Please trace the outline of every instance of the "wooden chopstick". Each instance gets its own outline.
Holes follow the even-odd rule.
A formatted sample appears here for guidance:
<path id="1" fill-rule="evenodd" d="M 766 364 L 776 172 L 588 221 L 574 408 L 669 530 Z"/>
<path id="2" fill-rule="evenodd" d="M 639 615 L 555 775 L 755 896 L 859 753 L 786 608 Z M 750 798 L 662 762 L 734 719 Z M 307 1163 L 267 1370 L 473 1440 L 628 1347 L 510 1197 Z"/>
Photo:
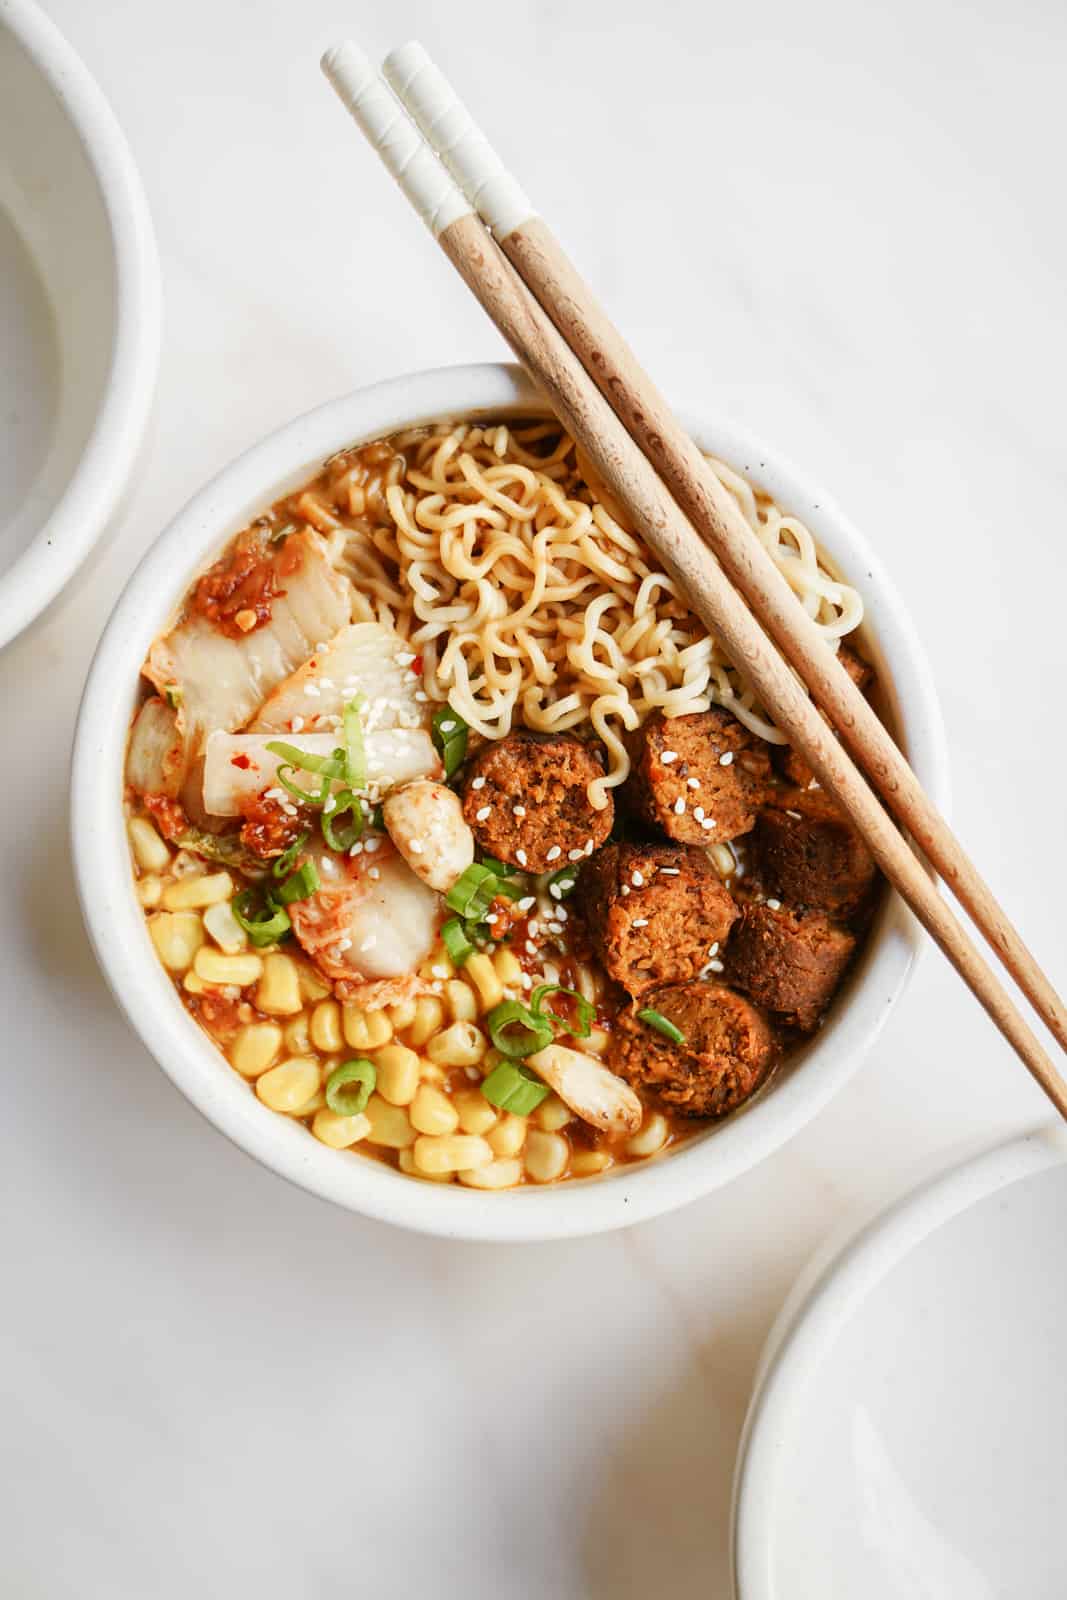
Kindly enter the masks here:
<path id="1" fill-rule="evenodd" d="M 414 42 L 389 54 L 382 71 L 417 127 L 487 225 L 527 286 L 653 465 L 692 524 L 705 539 L 766 630 L 827 714 L 886 806 L 899 819 L 974 922 L 1060 1044 L 1067 1050 L 1067 1008 L 984 880 L 924 790 L 898 746 L 843 667 L 734 502 L 574 266 L 550 229 L 536 213 L 452 88 L 422 47 Z"/>
<path id="2" fill-rule="evenodd" d="M 354 45 L 328 52 L 322 64 L 334 87 L 467 284 L 550 401 L 560 419 L 686 595 L 688 601 L 757 690 L 764 705 L 852 819 L 881 868 L 951 962 L 1060 1113 L 1067 1118 L 1067 1084 L 960 925 L 788 665 L 722 571 L 649 462 L 514 269 L 442 168 L 433 173 L 431 152 Z"/>

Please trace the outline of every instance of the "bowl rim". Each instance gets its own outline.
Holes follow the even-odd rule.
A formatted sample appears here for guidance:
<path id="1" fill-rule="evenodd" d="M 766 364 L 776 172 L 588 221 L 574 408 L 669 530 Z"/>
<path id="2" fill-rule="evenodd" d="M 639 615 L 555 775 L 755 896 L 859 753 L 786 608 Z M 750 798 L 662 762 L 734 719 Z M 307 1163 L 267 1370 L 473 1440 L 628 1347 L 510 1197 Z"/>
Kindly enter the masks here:
<path id="1" fill-rule="evenodd" d="M 1067 1132 L 1061 1123 L 1043 1122 L 1006 1140 L 984 1141 L 935 1171 L 893 1200 L 854 1220 L 820 1246 L 799 1276 L 769 1333 L 759 1362 L 735 1464 L 731 1526 L 732 1589 L 737 1600 L 785 1600 L 775 1580 L 773 1531 L 778 1493 L 778 1481 L 792 1416 L 820 1362 L 863 1302 L 904 1258 L 955 1217 L 1010 1185 L 1067 1162 Z"/>
<path id="2" fill-rule="evenodd" d="M 668 1156 L 591 1180 L 498 1194 L 419 1183 L 368 1159 L 340 1156 L 262 1105 L 235 1072 L 222 1070 L 217 1049 L 184 1010 L 152 949 L 133 889 L 119 795 L 127 725 L 115 706 L 132 705 L 144 652 L 203 562 L 250 518 L 341 446 L 433 418 L 545 408 L 544 399 L 519 368 L 502 362 L 435 369 L 391 379 L 337 398 L 289 423 L 247 450 L 196 494 L 149 549 L 116 604 L 92 662 L 77 720 L 72 765 L 72 835 L 76 883 L 90 940 L 118 1003 L 168 1076 L 210 1121 L 250 1155 L 311 1192 L 364 1214 L 442 1237 L 506 1241 L 584 1236 L 647 1219 L 707 1193 L 752 1166 L 796 1132 L 850 1076 L 880 1030 L 909 978 L 918 946 L 917 927 L 896 897 L 890 895 L 880 925 L 873 931 L 853 1002 L 831 1017 L 802 1063 L 723 1125 Z M 899 598 L 868 545 L 821 491 L 746 431 L 706 417 L 683 420 L 700 444 L 757 473 L 761 484 L 799 515 L 810 519 L 836 562 L 864 579 L 875 634 L 905 708 L 900 720 L 914 768 L 936 805 L 947 801 L 945 743 L 936 693 L 924 653 Z"/>
<path id="3" fill-rule="evenodd" d="M 110 362 L 100 407 L 74 471 L 45 522 L 0 579 L 0 650 L 25 630 L 64 588 L 100 537 L 117 508 L 139 454 L 151 412 L 160 357 L 162 296 L 158 255 L 146 194 L 125 137 L 106 97 L 73 47 L 33 0 L 0 0 L 0 26 L 5 26 L 34 63 L 68 119 L 94 175 L 111 234 L 116 315 Z"/>

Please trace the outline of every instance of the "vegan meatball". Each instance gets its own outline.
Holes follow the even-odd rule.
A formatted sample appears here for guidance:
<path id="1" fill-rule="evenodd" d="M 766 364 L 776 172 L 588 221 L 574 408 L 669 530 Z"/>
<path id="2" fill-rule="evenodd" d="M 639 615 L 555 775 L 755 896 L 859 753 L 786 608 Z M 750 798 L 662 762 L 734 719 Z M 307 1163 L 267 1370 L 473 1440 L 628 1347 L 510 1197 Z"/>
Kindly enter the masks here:
<path id="1" fill-rule="evenodd" d="M 766 795 L 771 768 L 767 745 L 728 712 L 715 708 L 670 719 L 657 712 L 625 739 L 632 766 L 620 794 L 632 814 L 681 843 L 706 845 L 726 841 L 750 831 Z"/>
<path id="2" fill-rule="evenodd" d="M 522 731 L 488 743 L 470 761 L 463 792 L 463 814 L 483 852 L 534 874 L 567 865 L 593 853 L 609 837 L 615 814 L 609 792 L 605 808 L 595 810 L 588 796 L 588 785 L 605 774 L 599 746 L 565 734 L 544 736 Z"/>
<path id="3" fill-rule="evenodd" d="M 759 1085 L 771 1060 L 774 1043 L 771 1028 L 762 1013 L 746 999 L 721 985 L 694 980 L 653 990 L 619 1018 L 611 1067 L 634 1086 L 652 1092 L 681 1115 L 721 1117 L 736 1109 Z M 684 1038 L 677 1044 L 638 1017 L 638 1011 L 650 1007 L 674 1025 Z"/>

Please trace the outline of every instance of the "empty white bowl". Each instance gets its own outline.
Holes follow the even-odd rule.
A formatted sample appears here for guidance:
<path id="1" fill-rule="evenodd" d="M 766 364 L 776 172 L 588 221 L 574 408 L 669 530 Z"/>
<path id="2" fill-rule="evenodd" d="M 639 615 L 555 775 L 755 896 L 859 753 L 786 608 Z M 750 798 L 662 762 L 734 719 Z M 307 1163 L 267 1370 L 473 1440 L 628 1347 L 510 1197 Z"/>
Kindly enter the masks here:
<path id="1" fill-rule="evenodd" d="M 590 1180 L 496 1194 L 418 1182 L 353 1152 L 330 1151 L 304 1128 L 266 1109 L 185 1011 L 151 946 L 133 889 L 121 803 L 125 744 L 142 660 L 193 577 L 250 518 L 310 477 L 338 449 L 409 425 L 450 416 L 527 414 L 545 409 L 537 392 L 516 367 L 492 363 L 400 377 L 333 402 L 295 421 L 240 457 L 192 500 L 150 550 L 115 608 L 93 663 L 79 716 L 73 765 L 72 820 L 77 879 L 86 922 L 102 967 L 130 1020 L 171 1078 L 211 1121 L 244 1149 L 297 1184 L 351 1209 L 432 1233 L 475 1239 L 539 1239 L 592 1233 L 644 1219 L 704 1194 L 761 1160 L 807 1121 L 856 1068 L 902 991 L 917 949 L 915 927 L 895 898 L 887 900 L 844 994 L 823 1029 L 738 1114 L 661 1157 Z M 928 668 L 905 611 L 870 548 L 827 497 L 762 444 L 723 420 L 685 419 L 698 444 L 752 475 L 785 506 L 805 520 L 833 562 L 862 589 L 867 605 L 867 645 L 888 695 L 891 713 L 920 780 L 937 805 L 945 804 L 947 781 L 941 720 Z"/>
<path id="2" fill-rule="evenodd" d="M 80 565 L 113 514 L 130 476 L 149 416 L 158 363 L 160 332 L 159 272 L 152 230 L 141 183 L 122 133 L 103 95 L 63 36 L 31 0 L 0 0 L 0 503 L 0 648 L 42 612 Z"/>

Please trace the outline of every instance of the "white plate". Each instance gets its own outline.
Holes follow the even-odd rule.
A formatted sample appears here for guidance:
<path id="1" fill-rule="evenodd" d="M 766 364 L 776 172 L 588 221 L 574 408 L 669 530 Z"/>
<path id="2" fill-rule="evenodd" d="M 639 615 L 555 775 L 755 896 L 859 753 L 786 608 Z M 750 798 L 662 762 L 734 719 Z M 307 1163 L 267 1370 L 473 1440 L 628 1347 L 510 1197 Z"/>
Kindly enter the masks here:
<path id="1" fill-rule="evenodd" d="M 1067 1387 L 1067 1132 L 1057 1124 L 1002 1145 L 931 1181 L 883 1214 L 827 1262 L 817 1261 L 794 1292 L 771 1334 L 746 1425 L 735 1485 L 734 1578 L 740 1600 L 1062 1600 L 1067 1590 Z"/>
<path id="2" fill-rule="evenodd" d="M 135 462 L 151 406 L 159 352 L 160 302 L 158 266 L 147 206 L 126 142 L 102 94 L 62 35 L 30 0 L 0 0 L 0 647 L 42 612 L 86 557 L 117 505 Z"/>

